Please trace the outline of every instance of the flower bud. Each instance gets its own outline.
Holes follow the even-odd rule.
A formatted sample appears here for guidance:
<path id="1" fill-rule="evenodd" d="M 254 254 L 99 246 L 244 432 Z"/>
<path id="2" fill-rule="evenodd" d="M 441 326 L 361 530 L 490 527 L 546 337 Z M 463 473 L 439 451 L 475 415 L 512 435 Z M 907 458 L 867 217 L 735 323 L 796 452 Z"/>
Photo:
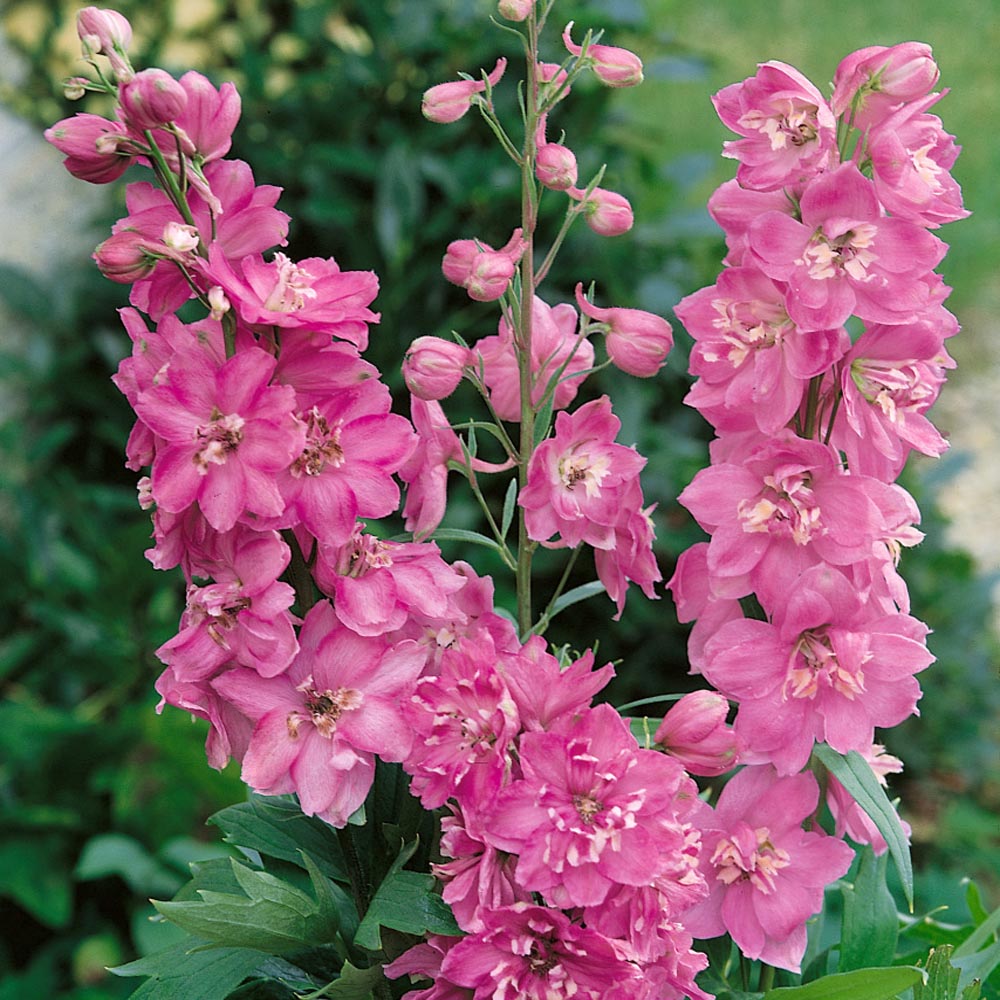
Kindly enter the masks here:
<path id="1" fill-rule="evenodd" d="M 559 90 L 558 100 L 561 100 L 569 94 L 570 88 L 565 85 L 569 74 L 557 63 L 538 62 L 536 67 L 537 79 L 541 87 L 540 97 L 544 100 L 548 100 L 548 92 L 555 90 Z"/>
<path id="2" fill-rule="evenodd" d="M 154 129 L 171 122 L 182 114 L 187 104 L 187 94 L 183 87 L 166 71 L 156 68 L 151 68 L 141 71 L 119 89 L 119 96 L 123 116 L 130 127 L 140 132 L 147 129 Z"/>
<path id="3" fill-rule="evenodd" d="M 465 288 L 473 299 L 480 301 L 494 301 L 502 296 L 515 272 L 517 263 L 524 252 L 524 245 L 521 228 L 516 228 L 506 246 L 498 250 L 478 240 L 457 240 L 450 243 L 442 263 L 443 275 L 451 282 Z"/>
<path id="4" fill-rule="evenodd" d="M 144 238 L 134 231 L 122 231 L 111 236 L 97 247 L 92 255 L 102 273 L 112 281 L 124 284 L 131 284 L 148 276 L 156 265 L 158 257 L 151 245 Z"/>
<path id="5" fill-rule="evenodd" d="M 86 93 L 87 87 L 91 82 L 87 77 L 72 77 L 65 80 L 63 86 L 64 97 L 68 100 L 74 101 L 82 99 Z"/>
<path id="6" fill-rule="evenodd" d="M 577 162 L 575 155 L 568 147 L 557 143 L 547 143 L 538 149 L 535 172 L 539 182 L 549 189 L 559 191 L 566 190 L 575 185 L 578 179 Z"/>
<path id="7" fill-rule="evenodd" d="M 726 698 L 714 691 L 700 690 L 685 695 L 668 711 L 656 732 L 654 739 L 666 752 L 680 761 L 690 773 L 708 777 L 721 775 L 735 766 L 738 760 L 739 743 L 731 727 L 725 724 L 729 706 Z"/>
<path id="8" fill-rule="evenodd" d="M 641 60 L 635 53 L 623 48 L 598 44 L 587 45 L 585 57 L 598 79 L 607 86 L 617 88 L 636 86 L 643 81 L 643 69 Z M 563 33 L 564 44 L 570 53 L 579 57 L 583 51 L 583 47 L 573 44 L 570 33 L 574 22 L 569 22 Z"/>
<path id="9" fill-rule="evenodd" d="M 117 11 L 90 6 L 80 10 L 77 15 L 77 32 L 82 44 L 92 52 L 110 56 L 114 51 L 124 55 L 132 41 L 132 30 L 129 21 Z"/>
<path id="10" fill-rule="evenodd" d="M 472 364 L 474 357 L 470 349 L 457 343 L 433 336 L 424 336 L 416 339 L 411 345 L 405 356 L 402 367 L 404 380 L 412 395 L 427 401 L 444 399 L 456 389 L 463 376 L 464 369 Z"/>
<path id="11" fill-rule="evenodd" d="M 634 217 L 630 202 L 620 194 L 597 187 L 592 190 L 588 196 L 584 190 L 573 188 L 567 189 L 567 193 L 575 199 L 583 201 L 583 210 L 585 223 L 596 233 L 603 236 L 615 236 L 624 234 L 632 228 Z"/>
<path id="12" fill-rule="evenodd" d="M 193 226 L 180 223 L 175 220 L 167 223 L 162 234 L 162 239 L 167 248 L 180 254 L 189 253 L 197 248 L 200 238 L 198 230 Z"/>
<path id="13" fill-rule="evenodd" d="M 229 312 L 231 308 L 231 304 L 222 287 L 216 284 L 210 288 L 207 294 L 211 318 L 217 321 L 221 320 L 224 315 Z"/>
<path id="14" fill-rule="evenodd" d="M 923 43 L 908 42 L 889 47 L 873 46 L 859 50 L 845 58 L 838 67 L 834 77 L 834 90 L 831 103 L 834 113 L 840 117 L 854 105 L 851 123 L 861 128 L 868 128 L 879 123 L 902 104 L 920 99 L 931 92 L 939 78 L 939 70 L 929 46 Z"/>
<path id="15" fill-rule="evenodd" d="M 501 16 L 510 21 L 521 22 L 527 19 L 535 5 L 536 0 L 499 0 L 498 5 L 498 11 Z"/>
<path id="16" fill-rule="evenodd" d="M 123 151 L 129 140 L 121 123 L 87 113 L 78 113 L 74 117 L 62 120 L 45 131 L 44 138 L 67 156 L 63 164 L 74 177 L 93 183 L 108 183 L 120 177 L 131 163 L 131 153 Z"/>
<path id="17" fill-rule="evenodd" d="M 666 319 L 642 310 L 627 308 L 612 308 L 604 309 L 596 307 L 583 296 L 582 283 L 576 287 L 576 300 L 583 314 L 605 325 L 605 343 L 611 362 L 621 370 L 637 377 L 651 377 L 659 371 L 673 345 L 672 329 Z"/>
<path id="18" fill-rule="evenodd" d="M 424 93 L 422 101 L 422 112 L 427 119 L 436 123 L 451 123 L 463 117 L 468 111 L 476 94 L 484 92 L 487 86 L 496 86 L 503 75 L 507 62 L 505 58 L 500 58 L 486 80 L 464 80 L 447 82 L 433 86 Z"/>

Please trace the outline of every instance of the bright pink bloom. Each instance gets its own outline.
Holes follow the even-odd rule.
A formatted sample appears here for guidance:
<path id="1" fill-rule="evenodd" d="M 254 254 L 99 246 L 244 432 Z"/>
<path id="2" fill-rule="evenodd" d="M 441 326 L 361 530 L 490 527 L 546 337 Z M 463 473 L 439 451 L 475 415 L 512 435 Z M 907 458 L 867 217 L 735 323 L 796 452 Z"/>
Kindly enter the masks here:
<path id="1" fill-rule="evenodd" d="M 919 100 L 931 91 L 939 79 L 939 70 L 933 58 L 930 46 L 916 42 L 904 42 L 891 47 L 873 46 L 856 51 L 842 60 L 834 75 L 833 111 L 839 117 L 847 113 L 850 124 L 864 130 L 879 124 L 904 103 Z"/>
<path id="2" fill-rule="evenodd" d="M 621 370 L 638 377 L 651 377 L 659 371 L 673 345 L 672 329 L 666 320 L 649 312 L 628 308 L 598 308 L 584 297 L 582 283 L 578 283 L 575 292 L 576 300 L 581 312 L 604 327 L 606 349 L 613 364 Z"/>
<path id="3" fill-rule="evenodd" d="M 627 49 L 600 44 L 587 44 L 585 58 L 590 67 L 601 82 L 610 87 L 621 88 L 635 86 L 643 82 L 643 71 L 642 62 L 636 54 Z M 563 42 L 570 54 L 580 57 L 583 52 L 583 47 L 572 42 L 571 33 L 573 22 L 569 22 L 563 32 Z"/>
<path id="4" fill-rule="evenodd" d="M 179 83 L 187 96 L 185 107 L 174 119 L 184 153 L 195 158 L 199 165 L 208 164 L 223 157 L 230 150 L 232 134 L 238 122 L 241 111 L 240 95 L 232 83 L 226 81 L 217 89 L 204 75 L 190 70 L 179 78 Z M 177 137 L 156 132 L 155 138 L 170 162 L 176 158 Z"/>
<path id="5" fill-rule="evenodd" d="M 798 411 L 811 378 L 829 369 L 847 351 L 850 341 L 844 328 L 803 332 L 788 318 L 784 292 L 756 267 L 726 267 L 716 284 L 685 297 L 674 310 L 696 342 L 691 352 L 690 372 L 699 378 L 685 399 L 719 430 L 744 430 L 755 426 L 768 435 L 785 426 Z"/>
<path id="6" fill-rule="evenodd" d="M 610 941 L 596 932 L 573 923 L 561 911 L 519 902 L 484 914 L 482 930 L 457 942 L 444 957 L 440 971 L 451 982 L 472 988 L 475 1000 L 600 1000 L 612 986 L 629 984 L 636 988 L 641 981 L 638 969 L 619 957 Z"/>
<path id="7" fill-rule="evenodd" d="M 852 312 L 870 321 L 894 324 L 913 322 L 929 302 L 929 290 L 922 280 L 942 259 L 946 246 L 922 227 L 904 219 L 884 217 L 872 182 L 861 175 L 854 163 L 845 163 L 810 183 L 800 202 L 801 223 L 777 211 L 763 214 L 750 227 L 749 245 L 762 270 L 773 279 L 788 282 L 787 307 L 790 318 L 803 330 L 833 329 L 843 324 Z"/>
<path id="8" fill-rule="evenodd" d="M 287 611 L 296 600 L 293 587 L 277 580 L 290 561 L 290 550 L 276 532 L 260 532 L 238 526 L 229 532 L 213 537 L 212 552 L 201 554 L 199 572 L 212 578 L 212 583 L 200 587 L 190 583 L 178 634 L 156 650 L 158 658 L 172 668 L 178 680 L 203 680 L 226 662 L 249 667 L 267 678 L 285 670 L 299 649 L 293 625 L 297 620 Z"/>
<path id="9" fill-rule="evenodd" d="M 729 707 L 727 699 L 715 691 L 699 690 L 685 695 L 668 710 L 654 736 L 655 743 L 672 756 L 678 759 L 689 773 L 706 776 L 718 776 L 734 768 L 738 762 L 740 743 L 731 726 L 725 725 Z"/>
<path id="10" fill-rule="evenodd" d="M 713 102 L 724 125 L 745 138 L 724 143 L 724 156 L 740 160 L 736 179 L 744 187 L 764 192 L 800 184 L 829 168 L 836 162 L 836 135 L 834 115 L 815 86 L 793 67 L 777 61 L 760 64 L 756 76 L 726 87 L 713 97 Z"/>
<path id="11" fill-rule="evenodd" d="M 925 322 L 900 326 L 872 326 L 862 334 L 846 357 L 840 381 L 843 398 L 835 423 L 831 443 L 845 452 L 850 470 L 891 482 L 898 476 L 912 448 L 936 458 L 948 448 L 948 443 L 924 414 L 936 400 L 945 379 L 944 372 L 955 364 L 943 346 L 941 334 Z"/>
<path id="12" fill-rule="evenodd" d="M 577 312 L 570 304 L 564 303 L 551 307 L 536 295 L 532 305 L 531 364 L 533 374 L 531 400 L 534 406 L 539 406 L 553 380 L 557 380 L 552 395 L 553 410 L 561 410 L 571 404 L 594 361 L 594 346 L 579 334 Z M 520 384 L 514 333 L 505 319 L 500 319 L 497 336 L 481 338 L 474 347 L 483 365 L 483 378 L 490 392 L 490 403 L 500 420 L 519 422 L 521 418 Z"/>
<path id="13" fill-rule="evenodd" d="M 385 975 L 392 980 L 407 974 L 412 978 L 433 980 L 429 988 L 406 992 L 403 1000 L 473 1000 L 473 990 L 453 983 L 441 974 L 441 965 L 444 957 L 461 938 L 432 935 L 424 942 L 413 946 L 384 968 Z"/>
<path id="14" fill-rule="evenodd" d="M 604 704 L 592 708 L 558 731 L 526 733 L 520 740 L 519 758 L 524 777 L 502 789 L 483 831 L 487 841 L 501 850 L 519 854 L 515 878 L 524 888 L 542 893 L 551 904 L 563 907 L 599 905 L 616 885 L 645 886 L 663 872 L 673 870 L 679 852 L 683 851 L 690 828 L 683 817 L 696 796 L 696 788 L 677 762 L 663 754 L 638 748 L 629 728 L 611 706 Z"/>
<path id="15" fill-rule="evenodd" d="M 269 385 L 275 364 L 274 358 L 257 348 L 247 348 L 217 367 L 209 358 L 193 353 L 170 361 L 166 378 L 141 394 L 135 405 L 140 419 L 165 442 L 157 449 L 151 474 L 156 504 L 171 513 L 179 513 L 196 501 L 207 519 L 217 531 L 228 531 L 245 512 L 272 517 L 282 513 L 284 503 L 274 481 L 274 474 L 287 467 L 302 449 L 306 430 L 294 417 L 295 401 L 293 389 Z"/>
<path id="16" fill-rule="evenodd" d="M 746 749 L 745 760 L 773 763 L 780 774 L 793 774 L 805 766 L 815 742 L 825 742 L 841 753 L 866 750 L 872 743 L 875 727 L 894 727 L 915 712 L 921 691 L 914 675 L 934 662 L 926 646 L 927 626 L 906 614 L 874 615 L 841 572 L 822 564 L 804 572 L 784 600 L 764 607 L 770 612 L 770 621 L 740 619 L 725 623 L 705 646 L 706 660 L 702 668 L 707 679 L 725 695 L 740 702 L 734 730 Z"/>
<path id="17" fill-rule="evenodd" d="M 519 730 L 517 708 L 496 665 L 497 653 L 486 635 L 474 641 L 459 641 L 441 654 L 439 675 L 420 678 L 410 701 L 404 708 L 414 739 L 412 750 L 402 766 L 412 777 L 411 790 L 427 809 L 434 809 L 453 797 L 460 805 L 480 810 L 494 799 L 511 770 L 510 747 Z"/>
<path id="18" fill-rule="evenodd" d="M 931 228 L 967 217 L 970 213 L 963 207 L 961 189 L 949 172 L 960 151 L 951 135 L 944 132 L 939 117 L 923 113 L 941 95 L 932 95 L 916 104 L 906 106 L 869 134 L 868 148 L 876 194 L 885 208 L 894 215 Z"/>
<path id="19" fill-rule="evenodd" d="M 521 228 L 516 228 L 507 244 L 499 250 L 495 250 L 489 245 L 474 239 L 455 240 L 450 243 L 442 263 L 443 274 L 451 282 L 465 288 L 471 298 L 477 301 L 494 301 L 502 297 L 515 273 L 525 247 Z"/>
<path id="20" fill-rule="evenodd" d="M 418 540 L 425 538 L 437 528 L 444 516 L 447 500 L 448 461 L 462 461 L 461 445 L 439 402 L 423 400 L 416 396 L 411 396 L 411 418 L 418 436 L 417 446 L 399 471 L 399 476 L 407 485 L 406 501 L 403 511 L 405 528 Z"/>
<path id="21" fill-rule="evenodd" d="M 699 824 L 703 832 L 702 868 L 710 887 L 710 897 L 684 914 L 683 924 L 696 938 L 710 938 L 728 932 L 745 956 L 798 973 L 806 944 L 806 920 L 822 908 L 824 887 L 846 873 L 855 854 L 846 843 L 818 832 L 803 832 L 800 824 L 816 810 L 819 788 L 810 772 L 779 778 L 771 767 L 748 767 L 740 771 L 723 789 L 714 813 L 707 809 Z"/>
<path id="22" fill-rule="evenodd" d="M 460 927 L 469 933 L 483 930 L 483 914 L 519 901 L 532 902 L 531 894 L 517 884 L 514 875 L 516 856 L 503 853 L 490 846 L 476 830 L 478 822 L 472 823 L 460 807 L 451 805 L 452 814 L 442 817 L 441 854 L 453 860 L 432 866 L 436 877 L 444 883 L 443 898 L 450 906 Z"/>
<path id="23" fill-rule="evenodd" d="M 619 193 L 597 187 L 593 188 L 588 195 L 584 189 L 572 187 L 567 189 L 567 194 L 576 201 L 580 202 L 584 219 L 589 228 L 598 235 L 610 237 L 621 235 L 631 230 L 634 222 L 634 215 L 631 205 L 627 199 Z"/>
<path id="24" fill-rule="evenodd" d="M 757 191 L 744 188 L 733 178 L 720 185 L 710 197 L 707 206 L 710 215 L 725 233 L 728 252 L 724 262 L 730 268 L 750 263 L 748 242 L 750 227 L 757 218 L 766 212 L 775 211 L 791 216 L 796 215 L 796 205 L 783 188 L 772 191 Z"/>
<path id="25" fill-rule="evenodd" d="M 581 541 L 601 549 L 613 548 L 623 495 L 647 461 L 633 449 L 613 442 L 621 423 L 613 414 L 608 397 L 604 396 L 572 412 L 557 414 L 555 435 L 542 442 L 535 451 L 529 464 L 527 484 L 521 491 L 518 502 L 524 510 L 529 537 L 546 543 L 555 535 L 560 536 L 551 546 L 575 548 Z"/>
<path id="26" fill-rule="evenodd" d="M 250 254 L 242 258 L 234 269 L 220 244 L 213 243 L 209 250 L 209 261 L 203 272 L 209 283 L 220 285 L 244 321 L 252 326 L 271 326 L 334 337 L 349 342 L 363 352 L 368 342 L 368 324 L 379 322 L 379 315 L 368 308 L 378 292 L 378 277 L 371 271 L 342 271 L 334 259 L 311 258 L 296 262 L 278 251 L 268 263 L 258 254 Z"/>
<path id="27" fill-rule="evenodd" d="M 131 163 L 134 156 L 134 144 L 121 123 L 86 113 L 79 113 L 72 117 L 61 120 L 46 130 L 44 134 L 45 139 L 65 154 L 64 166 L 74 177 L 96 184 L 109 183 L 119 178 Z"/>
<path id="28" fill-rule="evenodd" d="M 157 68 L 149 68 L 140 71 L 129 81 L 119 88 L 119 97 L 122 119 L 129 128 L 141 136 L 144 131 L 155 129 L 171 122 L 184 111 L 187 101 L 187 93 L 177 80 L 164 70 Z"/>
<path id="29" fill-rule="evenodd" d="M 242 779 L 263 794 L 297 793 L 303 811 L 341 828 L 364 801 L 373 776 L 375 754 L 389 761 L 401 761 L 410 750 L 410 737 L 400 710 L 400 701 L 408 695 L 424 661 L 414 643 L 407 641 L 389 647 L 383 640 L 362 638 L 338 623 L 327 603 L 321 601 L 310 612 L 303 627 L 302 650 L 285 673 L 266 680 L 253 671 L 236 668 L 213 680 L 213 687 L 256 724 L 243 764 Z"/>
<path id="30" fill-rule="evenodd" d="M 474 365 L 474 355 L 470 349 L 460 344 L 437 337 L 425 336 L 416 339 L 409 347 L 404 358 L 402 369 L 404 380 L 411 393 L 425 400 L 439 400 L 447 397 L 456 389 L 466 370 Z"/>
<path id="31" fill-rule="evenodd" d="M 499 58 L 493 70 L 482 80 L 465 79 L 458 81 L 442 83 L 432 87 L 424 93 L 422 101 L 422 112 L 428 120 L 438 123 L 451 123 L 463 117 L 469 110 L 476 96 L 486 91 L 488 87 L 496 86 L 505 71 L 507 59 Z"/>

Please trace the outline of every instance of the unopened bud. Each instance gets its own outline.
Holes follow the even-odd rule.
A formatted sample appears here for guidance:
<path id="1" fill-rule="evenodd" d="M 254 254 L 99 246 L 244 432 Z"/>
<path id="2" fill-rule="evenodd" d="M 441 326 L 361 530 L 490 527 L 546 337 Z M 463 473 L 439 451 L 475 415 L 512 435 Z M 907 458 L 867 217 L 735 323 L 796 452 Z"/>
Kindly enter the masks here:
<path id="1" fill-rule="evenodd" d="M 643 69 L 641 60 L 635 53 L 623 48 L 598 44 L 587 45 L 585 58 L 589 63 L 591 68 L 600 81 L 609 87 L 622 88 L 635 86 L 643 82 Z M 569 22 L 563 33 L 563 40 L 568 52 L 579 57 L 583 51 L 583 47 L 572 42 L 570 33 L 574 22 Z"/>
<path id="2" fill-rule="evenodd" d="M 654 737 L 655 743 L 680 761 L 689 772 L 703 776 L 718 776 L 733 768 L 738 761 L 739 743 L 731 727 L 725 724 L 729 706 L 726 698 L 716 692 L 701 690 L 685 695 L 667 712 Z"/>
<path id="3" fill-rule="evenodd" d="M 568 194 L 575 199 L 583 201 L 583 211 L 586 224 L 596 233 L 603 236 L 615 236 L 623 234 L 631 229 L 634 221 L 633 211 L 627 199 L 615 192 L 596 187 L 588 195 L 582 190 L 574 188 L 568 189 Z"/>
<path id="4" fill-rule="evenodd" d="M 102 273 L 112 281 L 124 284 L 131 284 L 148 276 L 156 265 L 158 258 L 150 244 L 135 231 L 123 231 L 113 235 L 99 245 L 92 255 Z"/>
<path id="5" fill-rule="evenodd" d="M 187 94 L 183 87 L 166 71 L 156 68 L 150 68 L 139 72 L 127 83 L 120 88 L 119 95 L 123 115 L 128 125 L 139 131 L 161 127 L 182 115 L 187 105 Z"/>
<path id="6" fill-rule="evenodd" d="M 171 221 L 166 224 L 162 235 L 162 239 L 167 248 L 180 253 L 190 253 L 196 249 L 200 240 L 200 236 L 197 229 L 193 226 Z"/>
<path id="7" fill-rule="evenodd" d="M 560 191 L 569 189 L 576 184 L 578 177 L 577 161 L 574 153 L 566 146 L 556 143 L 547 143 L 539 148 L 536 159 L 536 176 L 541 184 L 550 189 Z"/>
<path id="8" fill-rule="evenodd" d="M 229 312 L 231 308 L 231 304 L 222 287 L 217 285 L 209 289 L 207 297 L 210 308 L 210 314 L 211 318 L 217 321 L 222 319 L 225 314 Z"/>
<path id="9" fill-rule="evenodd" d="M 431 336 L 422 336 L 412 343 L 404 359 L 402 370 L 407 387 L 414 396 L 427 401 L 444 399 L 456 389 L 464 374 L 464 370 L 473 363 L 473 355 L 470 349 L 454 342 Z"/>
<path id="10" fill-rule="evenodd" d="M 66 99 L 74 101 L 79 100 L 85 96 L 87 86 L 90 82 L 87 78 L 81 77 L 72 77 L 64 81 L 63 88 L 63 92 Z"/>
<path id="11" fill-rule="evenodd" d="M 536 0 L 499 0 L 498 5 L 498 11 L 501 16 L 508 20 L 518 22 L 526 20 L 535 6 Z"/>
<path id="12" fill-rule="evenodd" d="M 448 124 L 458 120 L 466 114 L 472 105 L 473 98 L 487 89 L 487 82 L 490 87 L 496 86 L 505 71 L 507 59 L 500 58 L 486 80 L 462 80 L 442 83 L 429 88 L 423 95 L 421 110 L 424 116 L 432 122 Z"/>
<path id="13" fill-rule="evenodd" d="M 599 308 L 588 301 L 583 295 L 582 284 L 576 286 L 576 300 L 582 313 L 605 326 L 605 344 L 609 358 L 616 367 L 629 374 L 645 378 L 654 376 L 661 368 L 673 345 L 672 329 L 668 321 L 657 315 L 641 310 L 621 307 Z"/>

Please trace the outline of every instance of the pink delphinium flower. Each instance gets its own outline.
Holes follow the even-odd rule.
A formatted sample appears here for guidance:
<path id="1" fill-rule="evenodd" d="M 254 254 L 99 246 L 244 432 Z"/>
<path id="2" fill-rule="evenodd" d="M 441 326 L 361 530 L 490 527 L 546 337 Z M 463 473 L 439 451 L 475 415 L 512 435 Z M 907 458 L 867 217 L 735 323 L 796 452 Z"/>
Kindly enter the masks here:
<path id="1" fill-rule="evenodd" d="M 442 974 L 441 967 L 444 957 L 461 938 L 436 935 L 429 935 L 427 941 L 413 946 L 392 962 L 384 966 L 385 975 L 392 980 L 408 974 L 411 979 L 430 979 L 433 983 L 425 989 L 409 991 L 403 995 L 405 1000 L 473 1000 L 473 990 L 452 982 Z"/>
<path id="2" fill-rule="evenodd" d="M 600 1000 L 612 986 L 641 983 L 638 969 L 619 957 L 610 941 L 596 932 L 573 923 L 560 911 L 518 902 L 483 914 L 483 930 L 462 939 L 449 950 L 441 965 L 442 974 L 452 982 L 472 988 L 474 1000 Z"/>
<path id="3" fill-rule="evenodd" d="M 548 391 L 552 380 L 559 378 L 552 394 L 553 410 L 565 409 L 572 402 L 594 361 L 594 346 L 578 333 L 578 317 L 575 309 L 565 302 L 551 307 L 536 295 L 532 305 L 532 331 L 531 354 L 532 382 L 531 401 L 536 407 Z M 519 422 L 521 418 L 519 374 L 514 334 L 506 320 L 501 319 L 496 336 L 481 338 L 473 347 L 481 362 L 484 381 L 489 390 L 491 406 L 501 420 Z"/>
<path id="4" fill-rule="evenodd" d="M 303 627 L 302 650 L 285 673 L 266 679 L 244 668 L 232 669 L 212 682 L 215 690 L 256 723 L 243 763 L 242 780 L 263 794 L 297 793 L 303 811 L 341 828 L 364 800 L 373 778 L 375 753 L 387 761 L 400 761 L 409 753 L 411 739 L 400 708 L 422 668 L 423 658 L 414 642 L 407 641 L 391 646 L 378 638 L 364 638 L 339 625 L 324 601 L 312 608 Z"/>
<path id="5" fill-rule="evenodd" d="M 527 484 L 521 491 L 518 502 L 524 510 L 528 534 L 533 539 L 546 542 L 558 535 L 555 545 L 572 548 L 584 541 L 595 548 L 608 549 L 616 544 L 615 530 L 623 496 L 647 461 L 633 449 L 613 442 L 621 424 L 612 412 L 609 398 L 604 396 L 570 413 L 557 414 L 555 436 L 542 442 L 534 452 L 529 466 Z"/>
<path id="6" fill-rule="evenodd" d="M 746 749 L 746 759 L 773 763 L 780 774 L 793 774 L 806 765 L 815 741 L 825 742 L 841 753 L 870 748 L 876 727 L 893 727 L 915 712 L 920 689 L 914 675 L 934 661 L 925 643 L 928 627 L 906 614 L 872 615 L 850 581 L 836 569 L 820 565 L 801 574 L 792 593 L 775 605 L 766 604 L 771 621 L 735 620 L 723 625 L 707 644 L 703 673 L 723 694 L 740 702 L 734 730 Z"/>
<path id="7" fill-rule="evenodd" d="M 470 110 L 475 96 L 498 84 L 506 68 L 507 62 L 506 58 L 500 58 L 492 71 L 480 80 L 467 79 L 438 84 L 430 88 L 424 93 L 422 101 L 422 112 L 428 120 L 438 123 L 451 123 L 461 118 Z"/>
<path id="8" fill-rule="evenodd" d="M 154 499 L 161 508 L 177 514 L 195 501 L 216 531 L 228 531 L 245 512 L 276 517 L 285 507 L 273 477 L 287 466 L 302 449 L 306 431 L 294 416 L 295 404 L 294 391 L 289 387 L 269 385 L 275 364 L 274 358 L 258 348 L 247 348 L 218 366 L 195 352 L 171 360 L 165 380 L 142 393 L 136 403 L 137 414 L 165 443 L 156 451 L 151 474 Z"/>
<path id="9" fill-rule="evenodd" d="M 718 776 L 732 769 L 738 763 L 740 743 L 733 730 L 726 722 L 729 706 L 727 699 L 716 692 L 703 690 L 686 694 L 668 710 L 654 735 L 655 744 L 680 761 L 689 773 L 706 776 Z"/>
<path id="10" fill-rule="evenodd" d="M 497 653 L 487 636 L 480 636 L 476 642 L 460 641 L 442 653 L 438 675 L 422 677 L 404 711 L 414 737 L 412 750 L 402 766 L 412 776 L 411 789 L 427 810 L 443 805 L 449 798 L 478 808 L 494 799 L 511 768 L 510 747 L 519 730 L 517 708 L 496 666 Z"/>
<path id="11" fill-rule="evenodd" d="M 799 184 L 829 168 L 836 160 L 836 124 L 833 113 L 816 87 L 797 70 L 782 62 L 772 61 L 759 65 L 756 76 L 726 87 L 712 98 L 722 123 L 745 138 L 724 143 L 724 155 L 741 161 L 736 177 L 742 186 L 756 190 L 769 191 Z"/>
<path id="12" fill-rule="evenodd" d="M 610 705 L 599 704 L 557 731 L 525 733 L 520 739 L 519 758 L 524 777 L 502 790 L 483 831 L 489 844 L 520 856 L 515 874 L 520 886 L 542 893 L 551 904 L 563 907 L 599 905 L 616 885 L 643 886 L 674 864 L 676 853 L 685 843 L 687 828 L 679 815 L 696 796 L 696 788 L 676 761 L 656 751 L 639 749 L 627 726 Z"/>
<path id="13" fill-rule="evenodd" d="M 809 772 L 779 778 L 771 767 L 748 767 L 739 772 L 723 789 L 714 812 L 707 810 L 698 823 L 702 830 L 702 868 L 711 890 L 708 898 L 683 914 L 683 924 L 696 938 L 710 938 L 728 932 L 745 956 L 797 973 L 806 947 L 806 920 L 822 908 L 824 887 L 846 873 L 855 854 L 846 843 L 818 832 L 804 832 L 800 824 L 815 811 L 819 794 L 815 779 Z"/>
<path id="14" fill-rule="evenodd" d="M 884 216 L 873 184 L 850 161 L 812 181 L 800 200 L 801 222 L 779 212 L 769 212 L 757 218 L 750 227 L 749 246 L 760 267 L 770 278 L 788 283 L 786 302 L 789 316 L 803 330 L 826 330 L 841 326 L 852 312 L 865 320 L 894 324 L 912 322 L 929 303 L 929 290 L 922 280 L 941 260 L 946 246 L 922 227 L 905 219 Z"/>

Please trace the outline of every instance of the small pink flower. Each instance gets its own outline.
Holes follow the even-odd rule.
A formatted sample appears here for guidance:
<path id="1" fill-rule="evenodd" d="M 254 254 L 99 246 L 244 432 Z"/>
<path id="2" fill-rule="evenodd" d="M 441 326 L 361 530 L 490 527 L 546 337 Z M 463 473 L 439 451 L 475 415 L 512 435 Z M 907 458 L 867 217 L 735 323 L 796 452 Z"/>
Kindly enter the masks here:
<path id="1" fill-rule="evenodd" d="M 643 82 L 643 71 L 642 62 L 636 54 L 623 48 L 599 44 L 587 44 L 585 57 L 595 75 L 601 82 L 610 87 L 621 88 L 635 86 Z M 572 42 L 571 33 L 573 22 L 569 22 L 563 32 L 563 41 L 569 53 L 578 57 L 583 53 L 583 47 Z"/>
<path id="2" fill-rule="evenodd" d="M 438 123 L 451 123 L 463 117 L 469 110 L 475 97 L 487 90 L 487 86 L 495 87 L 505 72 L 507 62 L 506 58 L 499 58 L 492 72 L 487 75 L 485 80 L 467 79 L 435 85 L 424 93 L 422 101 L 422 112 L 428 120 Z"/>
<path id="3" fill-rule="evenodd" d="M 730 705 L 726 698 L 714 691 L 702 690 L 687 694 L 668 710 L 654 736 L 655 743 L 680 761 L 689 773 L 706 776 L 717 776 L 729 771 L 738 763 L 739 743 L 731 727 L 725 724 Z"/>
<path id="4" fill-rule="evenodd" d="M 610 237 L 621 235 L 629 231 L 634 224 L 634 215 L 630 204 L 626 198 L 618 193 L 597 187 L 593 188 L 588 195 L 585 190 L 573 187 L 567 189 L 567 193 L 575 200 L 581 202 L 584 220 L 590 229 L 599 235 Z"/>
<path id="5" fill-rule="evenodd" d="M 834 75 L 833 110 L 838 117 L 848 113 L 850 123 L 858 128 L 867 129 L 878 124 L 902 104 L 922 98 L 932 90 L 939 78 L 939 70 L 928 45 L 916 42 L 905 42 L 891 47 L 873 46 L 856 51 L 842 60 Z"/>
<path id="6" fill-rule="evenodd" d="M 665 319 L 641 310 L 625 308 L 599 308 L 584 298 L 582 284 L 578 282 L 575 292 L 576 300 L 581 312 L 604 326 L 606 347 L 612 363 L 621 370 L 638 377 L 651 377 L 659 371 L 673 345 L 672 329 Z"/>
<path id="7" fill-rule="evenodd" d="M 806 920 L 822 908 L 824 887 L 846 873 L 855 854 L 846 843 L 818 832 L 804 832 L 800 824 L 814 812 L 818 799 L 818 785 L 810 772 L 779 778 L 771 767 L 748 767 L 740 771 L 723 789 L 714 813 L 707 809 L 698 823 L 702 830 L 702 869 L 710 887 L 710 896 L 683 915 L 684 927 L 698 938 L 710 938 L 728 932 L 745 956 L 798 973 L 806 946 Z"/>

